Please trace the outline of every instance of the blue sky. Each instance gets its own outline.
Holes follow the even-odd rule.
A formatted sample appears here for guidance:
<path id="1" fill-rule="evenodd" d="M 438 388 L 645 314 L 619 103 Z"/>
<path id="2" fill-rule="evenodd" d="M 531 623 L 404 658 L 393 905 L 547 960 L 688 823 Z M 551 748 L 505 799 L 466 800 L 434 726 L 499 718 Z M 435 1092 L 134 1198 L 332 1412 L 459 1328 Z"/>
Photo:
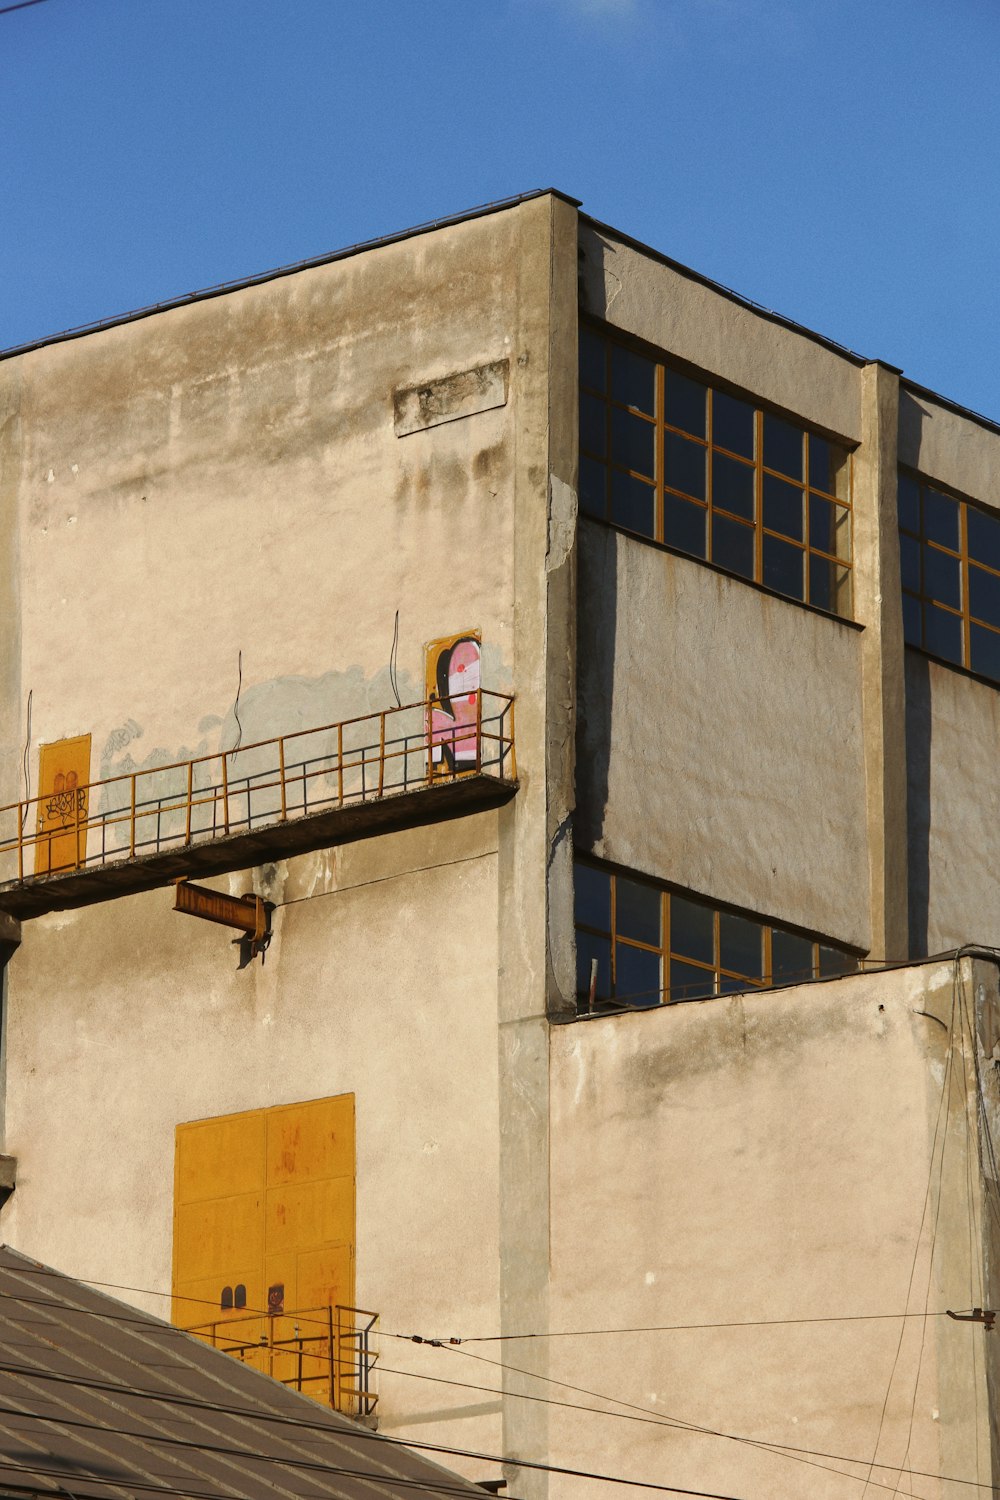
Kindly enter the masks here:
<path id="1" fill-rule="evenodd" d="M 376 0 L 48 0 L 0 16 L 0 286 L 0 348 L 537 187 L 554 185 L 583 200 L 585 210 L 757 300 L 994 418 L 1000 418 L 1000 194 L 1000 4 L 993 0 Z"/>

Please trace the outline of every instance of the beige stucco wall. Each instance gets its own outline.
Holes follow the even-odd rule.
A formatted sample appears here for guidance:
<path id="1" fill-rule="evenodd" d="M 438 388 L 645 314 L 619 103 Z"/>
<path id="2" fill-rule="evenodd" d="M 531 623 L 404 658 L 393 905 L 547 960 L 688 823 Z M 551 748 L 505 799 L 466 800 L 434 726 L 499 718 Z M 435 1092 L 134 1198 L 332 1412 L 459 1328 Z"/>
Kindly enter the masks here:
<path id="1" fill-rule="evenodd" d="M 990 1417 L 983 1363 L 989 1338 L 981 1327 L 923 1313 L 985 1305 L 982 1191 L 978 1173 L 973 1071 L 974 1010 L 996 1005 L 996 966 L 967 960 L 614 1017 L 557 1028 L 552 1037 L 552 1328 L 642 1330 L 680 1324 L 734 1325 L 552 1339 L 550 1374 L 577 1387 L 549 1393 L 593 1410 L 553 1414 L 553 1444 L 579 1467 L 727 1494 L 842 1494 L 844 1484 L 799 1459 L 657 1423 L 693 1424 L 761 1442 L 811 1451 L 817 1463 L 864 1478 L 889 1392 L 878 1449 L 880 1463 L 912 1468 L 990 1483 Z M 953 1492 L 922 1479 L 914 1488 L 927 1496 Z M 875 1469 L 874 1481 L 894 1486 L 897 1468 Z M 874 1321 L 795 1322 L 872 1314 Z M 823 1453 L 865 1461 L 838 1465 Z M 572 1480 L 552 1492 L 576 1496 Z M 905 1322 L 881 1314 L 920 1313 Z"/>
<path id="2" fill-rule="evenodd" d="M 865 950 L 869 945 L 866 836 L 858 631 L 739 581 L 587 520 L 580 527 L 579 713 L 581 730 L 576 838 L 589 852 L 706 895 Z"/>
<path id="3" fill-rule="evenodd" d="M 958 670 L 934 662 L 915 651 L 906 652 L 906 704 L 911 952 L 918 954 L 939 951 L 961 943 L 1000 944 L 1000 842 L 997 835 L 996 749 L 1000 727 L 1000 696 L 997 689 Z M 899 460 L 929 478 L 989 508 L 1000 503 L 996 477 L 1000 460 L 1000 433 L 902 384 L 899 411 Z"/>
<path id="4" fill-rule="evenodd" d="M 18 672 L 5 703 L 12 733 L 1 792 L 17 796 L 31 691 L 31 760 L 41 742 L 91 731 L 95 771 L 173 759 L 235 739 L 232 711 L 242 650 L 244 743 L 307 705 L 318 723 L 392 702 L 386 672 L 399 609 L 398 676 L 403 697 L 422 697 L 424 641 L 473 626 L 483 630 L 486 686 L 506 689 L 512 681 L 515 433 L 529 418 L 528 367 L 546 368 L 545 350 L 532 345 L 536 307 L 547 307 L 547 278 L 525 288 L 522 265 L 533 243 L 548 244 L 547 198 L 31 353 L 0 364 L 4 504 L 11 513 L 3 556 L 16 558 L 20 587 Z M 507 403 L 397 437 L 394 423 L 394 391 L 507 360 Z M 533 485 L 544 511 L 545 467 Z M 544 391 L 538 425 L 545 431 Z"/>
<path id="5" fill-rule="evenodd" d="M 967 942 L 1000 947 L 1000 800 L 996 772 L 997 747 L 1000 742 L 1000 693 L 996 688 L 932 661 L 915 651 L 908 651 L 906 663 L 911 945 L 915 953 L 934 953 Z"/>
<path id="6" fill-rule="evenodd" d="M 30 691 L 32 788 L 39 742 L 92 732 L 94 774 L 151 766 L 235 742 L 238 659 L 242 650 L 241 742 L 390 705 L 389 654 L 399 610 L 398 684 L 404 700 L 423 697 L 424 641 L 470 627 L 482 630 L 484 686 L 518 692 L 518 798 L 501 813 L 380 839 L 220 880 L 235 892 L 252 885 L 279 904 L 267 963 L 239 974 L 225 932 L 173 915 L 166 891 L 29 923 L 9 971 L 7 1150 L 19 1156 L 19 1186 L 3 1222 L 9 1242 L 72 1273 L 146 1287 L 169 1284 L 172 1134 L 176 1121 L 349 1090 L 358 1096 L 358 1298 L 393 1332 L 436 1334 L 448 1325 L 494 1332 L 514 1308 L 547 1308 L 547 822 L 563 817 L 572 788 L 545 774 L 549 724 L 561 714 L 563 761 L 572 769 L 572 600 L 575 504 L 575 388 L 550 374 L 575 369 L 576 216 L 567 203 L 545 198 L 0 364 L 1 502 L 13 510 L 7 557 L 20 584 L 2 787 L 17 797 Z M 380 1412 L 384 1429 L 500 1452 L 500 1396 L 414 1379 L 407 1371 L 444 1375 L 418 1346 L 387 1340 Z M 437 421 L 449 376 L 486 366 L 484 409 Z M 520 1410 L 510 1418 L 511 1445 L 545 1436 Z M 79 1096 L 80 1133 L 62 1130 L 67 1098 Z M 461 411 L 476 406 L 477 377 L 457 382 Z M 549 644 L 550 599 L 564 600 Z"/>
<path id="7" fill-rule="evenodd" d="M 987 425 L 948 407 L 928 393 L 911 388 L 903 381 L 901 385 L 899 416 L 899 461 L 938 482 L 987 506 L 1000 505 L 997 481 L 998 461 L 1000 457 L 1000 434 Z"/>
<path id="8" fill-rule="evenodd" d="M 388 1332 L 433 1334 L 452 1326 L 497 1331 L 499 1290 L 496 814 L 484 814 L 436 829 L 419 829 L 271 867 L 268 885 L 275 935 L 266 960 L 238 973 L 229 931 L 173 912 L 168 890 L 27 923 L 23 943 L 10 965 L 7 1034 L 7 1149 L 18 1158 L 18 1188 L 4 1211 L 4 1240 L 72 1275 L 168 1293 L 171 1285 L 174 1129 L 182 1121 L 341 1093 L 355 1093 L 357 1117 L 357 1302 L 378 1312 Z M 499 1402 L 388 1372 L 381 1379 L 380 1415 L 384 1429 L 493 1450 L 499 1441 Z M 382 1358 L 388 1370 L 421 1370 L 427 1361 L 414 1346 L 385 1339 Z M 169 1316 L 169 1299 L 122 1293 L 160 1315 Z M 217 881 L 221 889 L 245 890 L 254 871 Z"/>
<path id="9" fill-rule="evenodd" d="M 861 435 L 861 387 L 858 363 L 793 329 L 765 317 L 746 304 L 626 243 L 605 228 L 583 219 L 580 228 L 582 310 L 730 382 L 844 439 L 858 441 Z"/>

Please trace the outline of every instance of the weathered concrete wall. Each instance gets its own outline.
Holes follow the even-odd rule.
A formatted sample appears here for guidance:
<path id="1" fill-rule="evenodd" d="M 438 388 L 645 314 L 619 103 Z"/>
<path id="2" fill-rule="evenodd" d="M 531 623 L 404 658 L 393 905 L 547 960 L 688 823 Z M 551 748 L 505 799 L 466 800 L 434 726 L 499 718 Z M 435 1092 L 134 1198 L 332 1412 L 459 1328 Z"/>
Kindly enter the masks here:
<path id="1" fill-rule="evenodd" d="M 997 689 L 933 661 L 914 651 L 906 652 L 906 676 L 911 947 L 915 954 L 936 953 L 968 942 L 1000 947 L 1000 791 L 996 781 L 997 747 L 1000 742 L 1000 694 Z"/>
<path id="2" fill-rule="evenodd" d="M 32 921 L 9 970 L 7 1149 L 18 1157 L 18 1188 L 4 1211 L 4 1239 L 71 1274 L 170 1292 L 174 1133 L 177 1122 L 352 1091 L 357 1109 L 357 1300 L 391 1331 L 434 1333 L 453 1326 L 498 1331 L 499 1275 L 496 815 L 484 814 L 436 829 L 418 829 L 268 868 L 267 897 L 278 903 L 267 961 L 239 973 L 227 930 L 174 913 L 169 890 Z M 402 1375 L 381 1378 L 382 1427 L 493 1451 L 499 1439 L 499 1402 Z M 441 1374 L 416 1347 L 387 1340 L 382 1359 L 390 1369 Z M 254 871 L 216 882 L 237 894 L 250 886 Z M 136 1301 L 168 1317 L 169 1299 L 135 1296 Z"/>
<path id="3" fill-rule="evenodd" d="M 22 645 L 5 701 L 18 753 L 9 757 L 5 796 L 18 796 L 27 691 L 33 692 L 30 764 L 34 789 L 39 742 L 91 732 L 94 775 L 125 772 L 389 706 L 388 661 L 399 610 L 398 685 L 404 701 L 424 697 L 423 642 L 470 627 L 482 630 L 484 687 L 518 691 L 519 796 L 503 813 L 375 840 L 220 881 L 236 892 L 252 883 L 279 906 L 266 966 L 235 974 L 235 954 L 221 930 L 174 916 L 164 892 L 35 922 L 9 969 L 7 1149 L 20 1157 L 20 1184 L 4 1219 L 10 1242 L 72 1273 L 158 1289 L 170 1285 L 173 1126 L 179 1121 L 349 1091 L 358 1103 L 358 1298 L 393 1332 L 439 1333 L 446 1325 L 498 1331 L 502 1319 L 547 1308 L 547 821 L 561 819 L 571 797 L 576 416 L 575 363 L 576 217 L 566 204 L 544 197 L 506 211 L 19 358 L 0 368 L 0 393 L 16 393 L 20 425 L 6 428 L 12 489 L 11 557 L 20 549 Z M 380 1404 L 384 1428 L 497 1452 L 501 1447 L 500 1398 L 408 1377 L 448 1374 L 426 1350 L 393 1341 Z M 558 706 L 564 786 L 552 797 L 546 774 L 551 699 Z M 544 1421 L 523 1423 L 523 1404 L 512 1416 L 511 1446 L 544 1442 Z M 547 634 L 551 598 L 560 606 L 551 644 Z M 62 1129 L 69 1098 L 79 1130 Z M 233 706 L 242 651 L 239 725 Z"/>
<path id="4" fill-rule="evenodd" d="M 846 944 L 868 949 L 870 939 L 858 632 L 853 628 L 586 520 L 580 527 L 579 716 L 577 842 L 588 852 Z"/>
<path id="5" fill-rule="evenodd" d="M 913 954 L 933 953 L 964 943 L 1000 945 L 1000 843 L 995 765 L 1000 721 L 1000 696 L 996 688 L 909 650 L 906 654 L 906 696 L 910 911 L 910 943 Z M 999 434 L 902 383 L 899 410 L 899 461 L 988 508 L 1000 502 L 996 480 L 1000 451 Z"/>
<path id="6" fill-rule="evenodd" d="M 20 568 L 22 650 L 9 656 L 4 701 L 18 753 L 26 737 L 26 693 L 33 691 L 31 762 L 39 743 L 91 731 L 95 769 L 175 760 L 192 750 L 213 750 L 227 732 L 243 652 L 243 688 L 270 692 L 271 722 L 309 689 L 321 722 L 392 702 L 385 675 L 398 608 L 400 691 L 422 697 L 424 641 L 472 626 L 483 630 L 487 687 L 509 687 L 513 654 L 513 500 L 516 439 L 529 363 L 545 358 L 523 335 L 534 305 L 547 301 L 547 280 L 525 294 L 520 265 L 549 201 L 536 202 L 22 356 L 0 366 L 0 394 L 12 413 L 4 428 L 3 501 L 9 518 L 2 583 L 13 557 Z M 396 436 L 394 393 L 430 385 L 447 404 L 448 376 L 501 366 L 506 401 Z M 3 796 L 18 795 L 19 753 L 6 765 Z M 249 703 L 244 741 L 259 728 Z M 545 475 L 534 484 L 544 507 Z"/>
<path id="7" fill-rule="evenodd" d="M 650 256 L 583 219 L 580 230 L 582 310 L 685 360 L 846 439 L 857 441 L 861 438 L 861 393 L 858 364 L 800 333 L 770 320 L 740 302 Z"/>
<path id="8" fill-rule="evenodd" d="M 950 409 L 927 393 L 915 390 L 902 381 L 899 408 L 899 461 L 938 482 L 988 506 L 1000 502 L 996 482 L 1000 435 L 985 424 Z"/>
<path id="9" fill-rule="evenodd" d="M 989 1414 L 983 1365 L 989 1339 L 980 1325 L 953 1322 L 938 1313 L 983 1304 L 985 1208 L 977 1158 L 972 1050 L 976 983 L 968 960 L 584 1022 L 555 1029 L 552 1040 L 552 1328 L 559 1330 L 664 1330 L 552 1339 L 550 1374 L 605 1400 L 552 1387 L 551 1396 L 616 1414 L 553 1413 L 553 1450 L 572 1454 L 574 1466 L 708 1491 L 776 1497 L 815 1489 L 820 1477 L 794 1453 L 785 1455 L 656 1422 L 693 1424 L 752 1440 L 861 1461 L 822 1464 L 864 1479 L 878 1438 L 875 1483 L 895 1484 L 898 1465 L 990 1483 Z M 992 994 L 996 994 L 995 965 L 982 965 Z M 553 1493 L 576 1495 L 573 1481 L 559 1481 Z M 921 1479 L 921 1494 L 950 1493 Z"/>

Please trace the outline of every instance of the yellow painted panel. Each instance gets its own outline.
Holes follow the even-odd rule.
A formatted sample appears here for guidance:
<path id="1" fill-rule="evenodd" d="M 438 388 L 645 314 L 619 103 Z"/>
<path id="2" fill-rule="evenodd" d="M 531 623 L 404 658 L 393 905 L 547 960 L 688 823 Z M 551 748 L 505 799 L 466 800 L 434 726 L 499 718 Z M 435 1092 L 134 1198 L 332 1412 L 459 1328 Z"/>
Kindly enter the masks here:
<path id="1" fill-rule="evenodd" d="M 36 822 L 35 874 L 79 867 L 85 861 L 87 838 L 86 822 L 88 814 L 91 748 L 91 736 L 87 734 L 42 745 L 39 749 L 38 796 Z"/>
<path id="2" fill-rule="evenodd" d="M 278 1183 L 354 1175 L 354 1095 L 345 1095 L 296 1105 L 278 1107 L 267 1112 L 267 1182 L 270 1186 Z"/>
<path id="3" fill-rule="evenodd" d="M 219 1285 L 232 1281 L 233 1267 L 260 1266 L 264 1250 L 262 1196 L 258 1193 L 178 1205 L 175 1211 L 175 1251 L 178 1269 L 178 1280 L 203 1279 L 212 1275 L 223 1278 Z"/>
<path id="4" fill-rule="evenodd" d="M 350 1305 L 353 1288 L 353 1257 L 349 1246 L 318 1248 L 299 1255 L 297 1259 L 297 1271 L 298 1293 L 301 1305 L 314 1307 L 329 1304 Z"/>
<path id="5" fill-rule="evenodd" d="M 352 1304 L 354 1293 L 355 1186 L 354 1096 L 347 1095 L 185 1124 L 178 1127 L 175 1171 L 174 1320 L 184 1326 L 198 1326 L 208 1341 L 256 1344 L 262 1333 L 269 1347 L 243 1350 L 246 1362 L 302 1389 L 320 1401 L 330 1402 L 332 1358 L 329 1317 L 322 1311 L 331 1304 Z M 242 1282 L 247 1288 L 247 1309 L 221 1309 L 222 1290 Z M 349 1388 L 334 1380 L 339 1395 Z"/>
<path id="6" fill-rule="evenodd" d="M 326 1244 L 351 1243 L 354 1230 L 354 1184 L 350 1176 L 302 1183 L 294 1183 L 268 1189 L 265 1203 L 265 1242 L 269 1254 L 288 1249 L 297 1250 Z"/>
<path id="7" fill-rule="evenodd" d="M 188 1327 L 217 1323 L 222 1337 L 230 1323 L 240 1322 L 231 1336 L 243 1338 L 247 1318 L 263 1306 L 263 1293 L 259 1264 L 235 1268 L 222 1279 L 217 1275 L 181 1282 L 176 1285 L 172 1313 L 173 1322 Z M 235 1289 L 240 1283 L 246 1287 L 246 1305 L 243 1309 L 222 1310 L 221 1295 L 224 1285 Z M 262 1319 L 256 1318 L 257 1328 L 249 1337 L 258 1338 Z"/>
<path id="8" fill-rule="evenodd" d="M 178 1125 L 176 1138 L 175 1203 L 188 1203 L 255 1191 L 263 1185 L 263 1162 L 265 1131 L 265 1111 L 253 1111 Z"/>

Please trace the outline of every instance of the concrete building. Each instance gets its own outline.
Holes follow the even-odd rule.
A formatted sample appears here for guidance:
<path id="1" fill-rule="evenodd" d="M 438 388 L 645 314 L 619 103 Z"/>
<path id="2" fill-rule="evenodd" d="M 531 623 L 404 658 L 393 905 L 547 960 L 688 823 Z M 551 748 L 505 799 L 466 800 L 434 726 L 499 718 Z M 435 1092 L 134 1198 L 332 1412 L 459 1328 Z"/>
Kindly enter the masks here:
<path id="1" fill-rule="evenodd" d="M 1000 883 L 992 776 L 1000 671 L 1000 428 L 739 297 L 542 192 L 8 354 L 0 366 L 0 580 L 9 632 L 0 686 L 0 903 L 6 917 L 4 1141 L 18 1184 L 2 1213 L 5 1240 L 76 1277 L 132 1287 L 136 1304 L 203 1327 L 290 1380 L 290 1343 L 326 1305 L 381 1315 L 380 1431 L 504 1458 L 513 1495 L 583 1496 L 594 1483 L 516 1460 L 745 1497 L 992 1493 L 998 1470 L 996 1309 Z M 368 1417 L 358 1379 L 332 1372 L 314 1394 Z M 189 910 L 247 926 L 239 950 Z M 489 1477 L 480 1458 L 447 1458 L 471 1478 Z"/>

